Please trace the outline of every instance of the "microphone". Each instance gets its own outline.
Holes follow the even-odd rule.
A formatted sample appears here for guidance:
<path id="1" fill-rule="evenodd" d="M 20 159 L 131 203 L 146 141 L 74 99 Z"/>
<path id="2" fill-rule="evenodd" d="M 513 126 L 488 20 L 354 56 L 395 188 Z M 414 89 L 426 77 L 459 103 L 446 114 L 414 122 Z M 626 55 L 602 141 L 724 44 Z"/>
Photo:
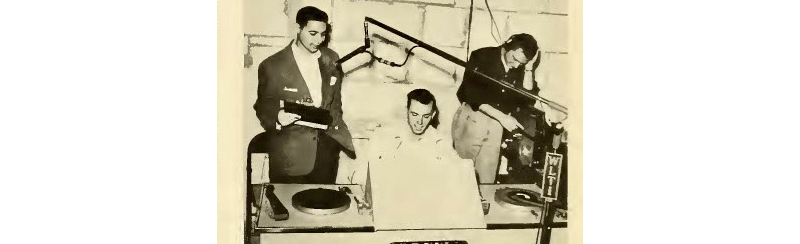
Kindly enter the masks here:
<path id="1" fill-rule="evenodd" d="M 340 65 L 348 60 L 361 53 L 366 52 L 366 46 L 362 46 L 354 50 L 338 60 L 336 62 L 337 65 Z"/>

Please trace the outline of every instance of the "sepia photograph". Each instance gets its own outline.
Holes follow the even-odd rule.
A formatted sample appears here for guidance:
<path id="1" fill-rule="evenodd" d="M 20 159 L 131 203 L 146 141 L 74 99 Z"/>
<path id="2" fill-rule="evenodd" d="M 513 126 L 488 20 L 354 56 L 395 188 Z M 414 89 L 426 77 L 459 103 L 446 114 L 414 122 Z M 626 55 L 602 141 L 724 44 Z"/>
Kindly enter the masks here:
<path id="1" fill-rule="evenodd" d="M 568 185 L 571 82 L 569 65 L 574 57 L 570 50 L 568 1 L 557 0 L 244 0 L 242 44 L 242 122 L 246 177 L 241 234 L 245 243 L 569 243 L 568 225 L 570 208 Z"/>

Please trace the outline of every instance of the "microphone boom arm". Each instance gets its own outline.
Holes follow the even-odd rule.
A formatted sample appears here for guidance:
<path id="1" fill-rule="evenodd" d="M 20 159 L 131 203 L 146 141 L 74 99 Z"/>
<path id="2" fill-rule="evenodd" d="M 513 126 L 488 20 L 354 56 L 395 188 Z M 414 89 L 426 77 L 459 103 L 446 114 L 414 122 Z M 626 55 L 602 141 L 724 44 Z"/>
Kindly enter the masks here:
<path id="1" fill-rule="evenodd" d="M 358 48 L 335 62 L 340 65 L 344 62 L 350 59 L 356 55 L 365 52 L 369 53 L 374 57 L 367 49 L 371 45 L 369 45 L 367 29 L 367 23 L 371 23 L 389 31 L 390 32 L 412 42 L 418 46 L 427 50 L 447 60 L 463 67 L 466 67 L 466 62 L 441 50 L 404 33 L 398 30 L 376 20 L 370 17 L 365 17 L 365 21 L 364 25 L 365 31 L 365 45 Z M 472 72 L 479 75 L 492 82 L 527 98 L 537 100 L 566 115 L 568 115 L 568 110 L 565 106 L 533 94 L 528 91 L 500 81 L 480 72 L 476 70 L 467 70 L 467 72 Z"/>

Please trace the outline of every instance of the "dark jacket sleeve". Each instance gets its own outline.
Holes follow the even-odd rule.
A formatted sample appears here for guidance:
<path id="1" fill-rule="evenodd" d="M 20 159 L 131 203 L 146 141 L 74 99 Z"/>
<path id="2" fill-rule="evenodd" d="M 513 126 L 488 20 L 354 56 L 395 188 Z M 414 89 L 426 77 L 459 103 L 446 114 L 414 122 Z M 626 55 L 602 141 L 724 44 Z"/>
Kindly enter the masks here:
<path id="1" fill-rule="evenodd" d="M 466 65 L 462 82 L 456 94 L 460 102 L 463 102 L 470 106 L 475 111 L 477 111 L 480 105 L 486 103 L 484 97 L 481 92 L 486 84 L 480 80 L 483 77 L 473 72 L 471 72 L 481 65 L 484 61 L 478 50 L 475 50 L 470 56 L 470 58 Z"/>
<path id="2" fill-rule="evenodd" d="M 265 131 L 270 131 L 275 130 L 277 119 L 277 115 L 280 108 L 279 101 L 272 95 L 273 91 L 268 90 L 271 88 L 267 66 L 264 62 L 258 67 L 258 79 L 257 98 L 253 107 L 256 111 L 256 115 Z"/>
<path id="3" fill-rule="evenodd" d="M 535 91 L 537 90 L 536 85 L 534 80 L 533 82 L 535 87 L 531 90 L 525 89 L 522 85 L 524 81 L 525 77 L 527 73 L 524 66 L 520 66 L 509 71 L 509 78 L 512 80 L 517 81 L 519 85 L 517 87 L 523 90 L 529 91 L 535 95 L 539 95 Z M 535 100 L 527 98 L 521 95 L 517 94 L 510 94 L 507 101 L 511 102 L 517 106 L 515 107 L 526 107 L 526 105 L 533 105 L 535 102 Z M 535 77 L 531 77 L 532 79 Z"/>

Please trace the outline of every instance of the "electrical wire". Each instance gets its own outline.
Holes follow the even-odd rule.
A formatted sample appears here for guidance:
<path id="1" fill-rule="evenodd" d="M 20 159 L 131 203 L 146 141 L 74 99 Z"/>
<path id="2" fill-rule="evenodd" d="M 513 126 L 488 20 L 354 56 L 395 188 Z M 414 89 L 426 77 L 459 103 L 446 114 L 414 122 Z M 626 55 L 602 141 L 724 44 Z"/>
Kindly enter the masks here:
<path id="1" fill-rule="evenodd" d="M 491 10 L 488 3 L 488 0 L 485 0 L 485 3 L 490 16 L 490 32 L 493 38 L 498 44 L 501 43 L 500 39 L 502 39 L 501 35 L 499 31 L 499 26 L 498 28 L 495 19 Z M 492 32 L 492 27 L 494 27 L 497 33 L 497 37 L 495 37 L 495 32 Z"/>
<path id="2" fill-rule="evenodd" d="M 470 0 L 470 7 L 468 24 L 467 29 L 467 45 L 466 56 L 465 61 L 469 61 L 470 53 L 470 49 L 471 31 L 471 26 L 472 22 L 473 12 L 474 7 L 473 6 L 474 4 L 474 0 Z"/>
<path id="3" fill-rule="evenodd" d="M 406 56 L 403 62 L 400 64 L 381 58 L 376 56 L 373 52 L 366 50 L 364 51 L 367 53 L 371 56 L 371 58 L 376 60 L 381 63 L 394 67 L 400 67 L 405 65 L 409 59 L 412 54 L 413 49 L 414 49 L 420 46 L 416 45 L 410 49 L 406 52 Z M 365 40 L 365 47 L 369 42 L 369 37 L 368 26 L 366 22 L 365 22 L 364 26 Z"/>
<path id="4" fill-rule="evenodd" d="M 400 65 L 396 67 L 398 67 L 402 66 L 406 64 L 409 58 L 412 54 L 412 50 L 415 48 L 420 47 L 417 45 L 413 47 L 407 51 L 407 54 L 405 59 L 402 64 L 398 64 Z"/>

